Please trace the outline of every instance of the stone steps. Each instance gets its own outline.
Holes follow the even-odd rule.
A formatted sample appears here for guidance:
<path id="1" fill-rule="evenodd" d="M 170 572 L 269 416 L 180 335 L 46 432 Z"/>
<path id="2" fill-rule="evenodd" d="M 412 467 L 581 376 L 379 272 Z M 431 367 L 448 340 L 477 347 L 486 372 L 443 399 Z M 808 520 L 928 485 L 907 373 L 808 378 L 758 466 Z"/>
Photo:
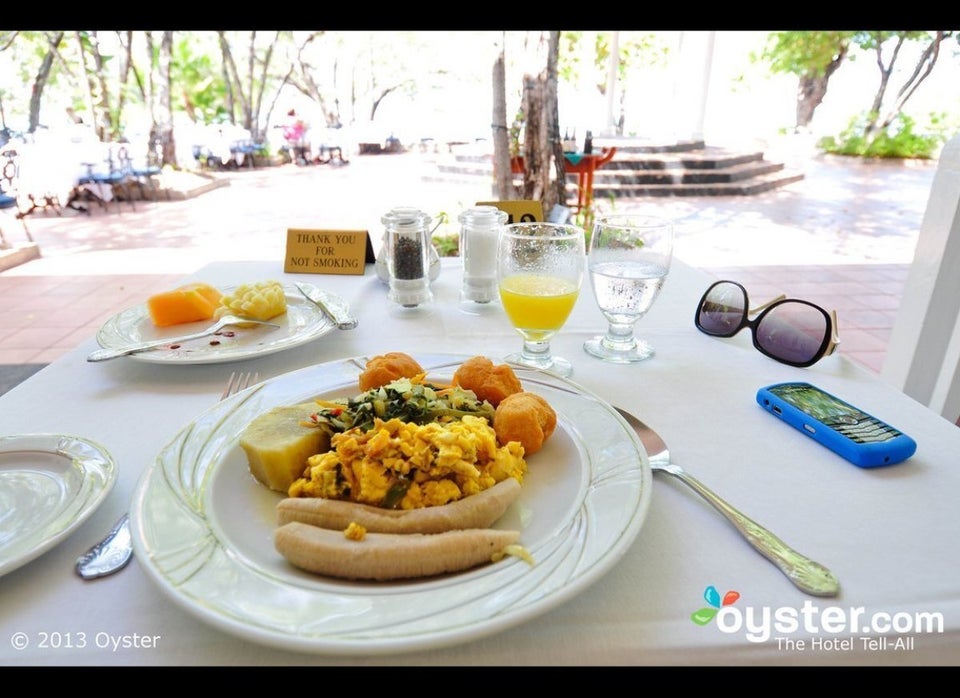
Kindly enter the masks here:
<path id="1" fill-rule="evenodd" d="M 700 140 L 667 144 L 652 144 L 634 139 L 594 140 L 596 151 L 603 147 L 617 146 L 617 153 L 608 164 L 594 173 L 593 195 L 595 199 L 652 197 L 659 196 L 747 196 L 761 193 L 802 180 L 804 176 L 802 172 L 788 170 L 783 164 L 766 160 L 762 151 L 739 151 L 707 146 Z M 442 177 L 466 178 L 493 177 L 492 159 L 489 154 L 454 154 L 437 162 L 437 168 Z M 568 175 L 568 184 L 576 197 L 576 174 Z"/>
<path id="2" fill-rule="evenodd" d="M 594 173 L 594 198 L 657 196 L 705 196 L 754 195 L 804 179 L 802 173 L 787 170 L 783 164 L 766 160 L 762 151 L 733 151 L 725 148 L 707 147 L 701 142 L 690 142 L 668 149 L 639 145 L 609 142 L 618 146 L 617 154 L 607 165 Z"/>

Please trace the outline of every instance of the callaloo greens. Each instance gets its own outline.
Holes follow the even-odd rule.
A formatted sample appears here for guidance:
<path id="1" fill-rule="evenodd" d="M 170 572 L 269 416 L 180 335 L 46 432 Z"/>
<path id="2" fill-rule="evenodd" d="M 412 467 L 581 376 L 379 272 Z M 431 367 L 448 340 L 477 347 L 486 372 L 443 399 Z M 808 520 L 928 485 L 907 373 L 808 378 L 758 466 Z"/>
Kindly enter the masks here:
<path id="1" fill-rule="evenodd" d="M 420 424 L 458 420 L 467 415 L 485 417 L 492 425 L 495 409 L 487 400 L 480 401 L 474 392 L 457 386 L 443 386 L 408 378 L 400 378 L 378 388 L 372 389 L 352 398 L 328 401 L 318 401 L 319 409 L 311 418 L 314 423 L 326 425 L 335 432 L 342 432 L 355 427 L 368 430 L 374 426 L 374 420 L 378 418 L 385 421 L 394 418 L 410 423 Z"/>

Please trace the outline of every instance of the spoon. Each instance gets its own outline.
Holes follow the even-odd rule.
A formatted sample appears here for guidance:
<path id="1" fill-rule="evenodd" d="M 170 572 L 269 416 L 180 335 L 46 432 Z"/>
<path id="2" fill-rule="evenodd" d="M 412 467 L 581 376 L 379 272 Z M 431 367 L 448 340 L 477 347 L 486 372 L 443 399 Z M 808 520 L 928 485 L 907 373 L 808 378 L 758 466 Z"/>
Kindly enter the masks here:
<path id="1" fill-rule="evenodd" d="M 692 488 L 730 521 L 753 547 L 781 570 L 796 587 L 814 596 L 831 597 L 839 594 L 839 581 L 829 569 L 794 550 L 769 531 L 744 515 L 678 466 L 670 462 L 670 455 L 665 443 L 659 435 L 635 416 L 620 408 L 616 408 L 637 433 L 647 452 L 652 470 L 669 473 Z"/>
<path id="2" fill-rule="evenodd" d="M 132 344 L 118 349 L 101 349 L 88 354 L 87 362 L 95 362 L 107 360 L 131 354 L 181 343 L 214 334 L 225 327 L 233 325 L 250 324 L 263 325 L 275 328 L 280 326 L 273 323 L 230 315 L 225 315 L 215 323 L 204 330 L 191 334 Z"/>

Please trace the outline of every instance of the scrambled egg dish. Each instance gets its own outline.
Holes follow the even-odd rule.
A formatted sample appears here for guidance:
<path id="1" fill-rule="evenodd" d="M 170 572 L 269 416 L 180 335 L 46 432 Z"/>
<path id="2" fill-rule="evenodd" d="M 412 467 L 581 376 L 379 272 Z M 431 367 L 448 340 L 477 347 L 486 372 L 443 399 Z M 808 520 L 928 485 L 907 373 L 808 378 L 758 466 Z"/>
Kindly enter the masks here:
<path id="1" fill-rule="evenodd" d="M 526 469 L 522 444 L 514 441 L 498 447 L 495 431 L 484 417 L 465 416 L 460 420 L 444 423 L 432 422 L 420 425 L 395 419 L 385 421 L 378 418 L 370 431 L 355 428 L 333 435 L 330 451 L 309 457 L 303 477 L 293 482 L 288 491 L 289 497 L 319 497 L 352 501 L 388 508 L 409 509 L 442 505 L 482 491 L 511 476 L 521 482 Z"/>

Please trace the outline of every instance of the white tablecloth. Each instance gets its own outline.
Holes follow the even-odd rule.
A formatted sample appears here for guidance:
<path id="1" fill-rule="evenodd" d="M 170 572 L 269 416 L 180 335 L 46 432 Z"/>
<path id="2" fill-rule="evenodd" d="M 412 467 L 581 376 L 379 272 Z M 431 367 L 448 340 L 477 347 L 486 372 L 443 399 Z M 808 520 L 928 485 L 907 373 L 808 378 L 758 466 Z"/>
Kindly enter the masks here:
<path id="1" fill-rule="evenodd" d="M 676 481 L 656 474 L 651 505 L 639 536 L 621 562 L 586 591 L 554 609 L 495 635 L 431 651 L 361 657 L 304 654 L 261 646 L 213 628 L 173 602 L 149 580 L 136 559 L 120 574 L 87 583 L 73 574 L 73 561 L 126 511 L 140 475 L 181 428 L 216 401 L 232 370 L 257 370 L 264 379 L 320 362 L 393 351 L 503 355 L 520 347 L 520 340 L 501 313 L 479 318 L 458 311 L 459 261 L 447 259 L 433 287 L 437 302 L 426 321 L 389 317 L 385 289 L 369 265 L 364 276 L 283 275 L 281 261 L 220 263 L 203 268 L 193 278 L 221 286 L 271 278 L 312 282 L 344 297 L 361 321 L 356 330 L 333 333 L 295 349 L 233 364 L 161 366 L 125 359 L 91 365 L 84 357 L 97 346 L 93 338 L 0 398 L 0 433 L 52 432 L 82 435 L 106 446 L 120 464 L 119 482 L 98 511 L 70 537 L 39 558 L 0 578 L 0 664 L 178 665 L 335 664 L 576 665 L 697 664 L 960 664 L 960 510 L 955 503 L 960 485 L 960 429 L 837 354 L 806 370 L 771 361 L 754 350 L 746 332 L 733 339 L 712 339 L 693 328 L 694 305 L 711 278 L 677 261 L 654 308 L 636 329 L 656 346 L 656 357 L 641 364 L 613 367 L 583 353 L 582 342 L 605 326 L 586 284 L 570 320 L 553 342 L 554 351 L 574 361 L 575 381 L 635 413 L 663 434 L 675 461 L 792 546 L 830 567 L 841 580 L 841 595 L 831 599 L 809 597 L 798 590 L 704 501 Z M 754 401 L 759 386 L 791 379 L 806 379 L 904 430 L 919 442 L 915 456 L 901 465 L 869 470 L 856 468 L 764 412 Z M 740 629 L 694 623 L 690 615 L 708 605 L 703 593 L 708 586 L 736 593 Z M 889 633 L 869 631 L 863 624 L 893 622 Z M 80 632 L 88 639 L 85 647 L 63 646 Z M 800 619 L 796 629 L 773 622 L 780 616 Z M 96 638 L 121 640 L 104 648 Z M 924 625 L 942 618 L 941 629 Z"/>

